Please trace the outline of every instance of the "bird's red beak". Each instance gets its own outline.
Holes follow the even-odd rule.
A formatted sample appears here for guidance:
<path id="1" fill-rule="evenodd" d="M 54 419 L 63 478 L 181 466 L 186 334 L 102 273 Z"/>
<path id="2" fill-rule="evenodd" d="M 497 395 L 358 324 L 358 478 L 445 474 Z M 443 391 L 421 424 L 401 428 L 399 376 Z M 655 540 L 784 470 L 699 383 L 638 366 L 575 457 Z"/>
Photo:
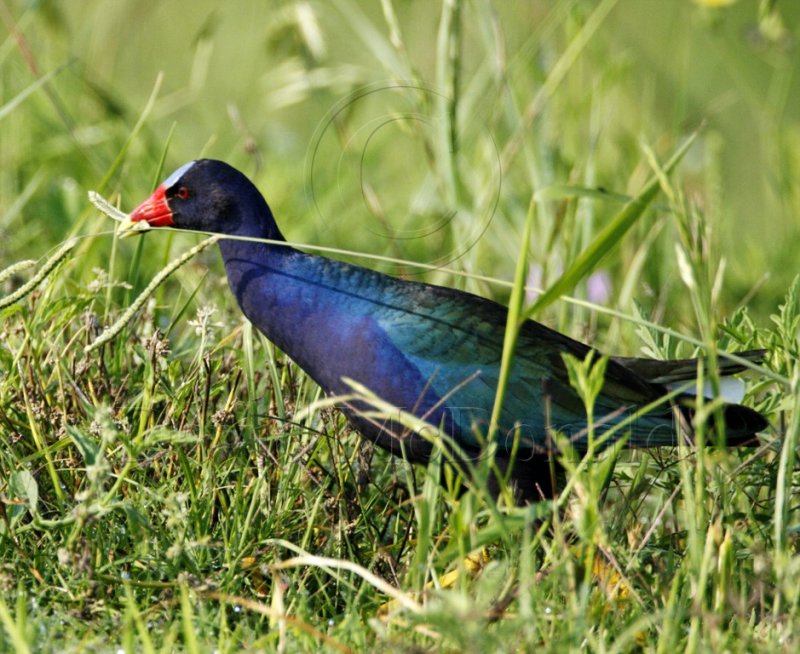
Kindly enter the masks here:
<path id="1" fill-rule="evenodd" d="M 165 193 L 167 188 L 163 184 L 155 190 L 151 196 L 137 207 L 130 215 L 130 222 L 135 223 L 145 221 L 152 227 L 161 227 L 174 225 L 173 214 L 167 202 Z"/>

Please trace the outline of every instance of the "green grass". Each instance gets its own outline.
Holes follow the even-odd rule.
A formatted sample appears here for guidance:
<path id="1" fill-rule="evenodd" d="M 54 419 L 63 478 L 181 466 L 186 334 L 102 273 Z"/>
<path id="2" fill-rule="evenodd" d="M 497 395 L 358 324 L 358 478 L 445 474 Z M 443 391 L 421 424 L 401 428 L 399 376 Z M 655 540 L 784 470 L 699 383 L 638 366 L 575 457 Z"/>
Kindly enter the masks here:
<path id="1" fill-rule="evenodd" d="M 796 51 L 800 11 L 792 4 L 738 2 L 720 10 L 690 2 L 613 1 L 382 3 L 241 2 L 229 7 L 207 3 L 0 3 L 0 235 L 0 269 L 33 259 L 0 279 L 0 420 L 0 650 L 35 651 L 655 651 L 795 651 L 800 630 L 796 451 L 800 434 L 800 301 L 796 248 L 800 232 L 800 89 Z M 483 485 L 492 461 L 480 461 L 466 494 L 457 497 L 448 466 L 412 467 L 362 442 L 299 369 L 245 321 L 228 290 L 217 252 L 205 250 L 162 283 L 113 340 L 88 354 L 85 348 L 126 311 L 159 270 L 195 245 L 200 237 L 165 231 L 119 242 L 112 222 L 89 206 L 87 192 L 94 189 L 129 210 L 172 168 L 199 155 L 223 158 L 245 170 L 265 192 L 287 237 L 385 271 L 461 288 L 512 303 L 512 316 L 529 315 L 613 353 L 662 357 L 709 352 L 708 378 L 717 383 L 716 353 L 764 346 L 770 353 L 764 366 L 748 375 L 748 400 L 775 425 L 757 450 L 729 452 L 708 448 L 612 453 L 566 461 L 570 480 L 558 503 L 519 508 L 491 501 Z M 574 361 L 570 372 L 590 407 L 597 371 Z M 609 279 L 610 293 L 598 307 L 588 282 L 593 274 Z M 491 558 L 478 574 L 467 574 L 466 556 L 484 548 Z M 667 162 L 699 127 L 694 143 L 672 173 Z M 714 420 L 715 402 L 701 410 L 698 440 Z M 554 292 L 537 296 L 521 286 L 535 277 Z M 439 577 L 460 570 L 452 587 L 440 588 Z"/>

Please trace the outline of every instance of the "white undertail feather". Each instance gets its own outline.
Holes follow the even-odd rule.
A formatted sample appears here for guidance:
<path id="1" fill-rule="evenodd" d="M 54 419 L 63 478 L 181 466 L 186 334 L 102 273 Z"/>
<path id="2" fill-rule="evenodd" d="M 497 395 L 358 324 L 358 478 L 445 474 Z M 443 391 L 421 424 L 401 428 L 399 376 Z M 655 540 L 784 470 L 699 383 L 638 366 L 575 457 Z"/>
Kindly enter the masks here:
<path id="1" fill-rule="evenodd" d="M 745 384 L 743 380 L 733 377 L 722 377 L 719 384 L 720 398 L 729 403 L 734 404 L 739 404 L 743 400 L 745 392 Z M 665 385 L 671 390 L 681 388 L 686 395 L 696 395 L 696 386 L 693 385 L 686 389 L 686 382 L 669 383 Z M 713 399 L 714 395 L 710 381 L 704 382 L 703 395 L 706 399 Z"/>

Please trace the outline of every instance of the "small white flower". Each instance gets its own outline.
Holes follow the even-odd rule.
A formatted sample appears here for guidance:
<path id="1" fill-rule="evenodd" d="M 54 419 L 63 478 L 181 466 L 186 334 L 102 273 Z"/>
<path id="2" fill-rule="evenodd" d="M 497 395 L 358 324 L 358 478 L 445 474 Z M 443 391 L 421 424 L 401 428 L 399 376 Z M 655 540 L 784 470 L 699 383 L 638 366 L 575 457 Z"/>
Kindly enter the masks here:
<path id="1" fill-rule="evenodd" d="M 195 333 L 202 338 L 209 339 L 213 338 L 214 332 L 214 328 L 219 328 L 224 327 L 224 322 L 212 322 L 211 317 L 216 313 L 217 309 L 211 305 L 198 307 L 196 320 L 188 321 L 188 324 L 195 327 Z"/>

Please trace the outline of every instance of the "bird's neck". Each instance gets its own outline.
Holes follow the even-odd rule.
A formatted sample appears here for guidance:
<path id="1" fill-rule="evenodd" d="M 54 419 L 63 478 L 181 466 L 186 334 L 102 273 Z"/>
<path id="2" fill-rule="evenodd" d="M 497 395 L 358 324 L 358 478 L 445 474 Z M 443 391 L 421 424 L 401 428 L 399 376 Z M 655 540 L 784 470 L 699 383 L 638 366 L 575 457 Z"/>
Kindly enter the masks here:
<path id="1" fill-rule="evenodd" d="M 279 231 L 270 235 L 266 230 L 260 231 L 253 230 L 252 233 L 240 233 L 230 236 L 223 236 L 219 243 L 220 249 L 226 268 L 226 272 L 230 272 L 229 263 L 240 267 L 245 264 L 264 263 L 274 258 L 275 254 L 285 250 L 293 250 L 287 245 L 283 245 L 285 240 Z"/>
<path id="2" fill-rule="evenodd" d="M 231 288 L 241 302 L 240 293 L 245 293 L 248 277 L 252 277 L 255 270 L 261 270 L 261 274 L 281 260 L 281 255 L 292 249 L 280 243 L 285 243 L 285 239 L 276 224 L 269 206 L 259 193 L 255 192 L 246 202 L 241 202 L 232 210 L 231 227 L 227 237 L 220 240 L 219 245 Z"/>
<path id="3" fill-rule="evenodd" d="M 228 239 L 222 239 L 219 244 L 223 258 L 229 285 L 245 315 L 272 341 L 285 351 L 292 352 L 292 342 L 297 333 L 297 322 L 307 310 L 305 303 L 308 299 L 309 281 L 304 273 L 309 264 L 308 259 L 313 258 L 286 245 Z"/>
<path id="4" fill-rule="evenodd" d="M 375 308 L 386 304 L 383 287 L 386 282 L 383 277 L 367 269 L 301 252 L 287 246 L 223 239 L 220 243 L 229 284 L 244 314 L 265 336 L 293 359 L 327 390 L 343 391 L 340 377 L 357 375 L 358 369 L 349 369 L 358 362 L 349 359 L 354 350 L 353 339 L 358 340 Z M 345 358 L 335 366 L 330 365 L 331 356 Z"/>
<path id="5" fill-rule="evenodd" d="M 279 280 L 274 280 L 275 276 L 281 274 L 286 266 L 286 257 L 298 252 L 286 245 L 230 238 L 223 238 L 219 244 L 229 284 L 238 301 L 247 314 L 245 302 L 256 296 L 269 298 L 280 293 Z"/>

